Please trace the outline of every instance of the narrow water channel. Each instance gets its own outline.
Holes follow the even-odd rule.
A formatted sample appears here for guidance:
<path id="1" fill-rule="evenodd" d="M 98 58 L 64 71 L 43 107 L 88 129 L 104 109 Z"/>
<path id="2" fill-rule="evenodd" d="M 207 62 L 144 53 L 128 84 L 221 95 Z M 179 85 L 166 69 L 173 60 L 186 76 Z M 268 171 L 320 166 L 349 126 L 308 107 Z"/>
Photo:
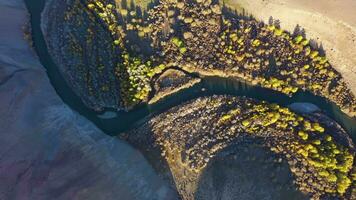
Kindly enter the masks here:
<path id="1" fill-rule="evenodd" d="M 287 96 L 272 90 L 266 89 L 256 86 L 252 86 L 246 83 L 233 79 L 214 77 L 208 77 L 203 79 L 201 83 L 172 95 L 151 106 L 147 105 L 141 105 L 129 112 L 119 111 L 114 118 L 108 119 L 99 116 L 100 114 L 86 107 L 79 98 L 66 83 L 59 70 L 52 60 L 47 50 L 46 44 L 44 40 L 40 25 L 41 23 L 41 13 L 44 7 L 45 0 L 25 0 L 28 9 L 31 15 L 32 34 L 34 47 L 39 57 L 40 61 L 47 71 L 48 76 L 52 85 L 64 102 L 74 110 L 84 116 L 106 133 L 110 135 L 116 135 L 131 128 L 141 121 L 154 114 L 160 113 L 170 108 L 188 100 L 203 96 L 207 96 L 215 94 L 226 94 L 238 96 L 244 96 L 266 101 L 272 103 L 276 103 L 283 106 L 298 102 L 308 102 L 316 105 L 330 117 L 335 120 L 346 129 L 354 141 L 356 141 L 356 120 L 349 117 L 340 110 L 335 104 L 328 101 L 324 98 L 316 96 L 308 92 L 304 92 L 300 91 L 291 98 Z"/>

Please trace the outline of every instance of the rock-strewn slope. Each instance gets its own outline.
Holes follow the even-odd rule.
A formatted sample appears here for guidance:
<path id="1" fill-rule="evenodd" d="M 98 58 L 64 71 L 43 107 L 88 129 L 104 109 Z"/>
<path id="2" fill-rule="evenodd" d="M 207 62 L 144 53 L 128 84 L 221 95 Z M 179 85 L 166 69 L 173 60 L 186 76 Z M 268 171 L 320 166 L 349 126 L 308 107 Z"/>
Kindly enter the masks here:
<path id="1" fill-rule="evenodd" d="M 194 199 L 202 174 L 211 160 L 226 149 L 235 144 L 247 145 L 251 141 L 261 141 L 262 146 L 283 157 L 288 163 L 296 184 L 301 191 L 316 199 L 331 199 L 335 197 L 339 199 L 350 199 L 355 198 L 355 166 L 354 162 L 355 147 L 348 135 L 339 125 L 320 114 L 311 114 L 303 116 L 297 115 L 286 108 L 279 107 L 278 105 L 255 101 L 250 99 L 227 96 L 210 96 L 196 99 L 173 108 L 153 118 L 139 128 L 135 129 L 128 133 L 128 140 L 145 150 L 157 147 L 161 150 L 161 155 L 167 163 L 177 187 L 183 199 Z"/>
<path id="2" fill-rule="evenodd" d="M 77 93 L 84 99 L 88 99 L 91 107 L 97 108 L 112 107 L 129 109 L 141 102 L 147 102 L 152 90 L 152 77 L 160 74 L 166 69 L 172 67 L 180 67 L 187 71 L 197 73 L 201 75 L 213 75 L 243 79 L 260 86 L 278 91 L 287 95 L 292 95 L 301 90 L 310 92 L 316 95 L 324 97 L 335 103 L 346 113 L 351 116 L 356 116 L 356 97 L 347 86 L 341 74 L 335 70 L 321 50 L 304 36 L 303 31 L 297 31 L 293 33 L 283 30 L 277 20 L 268 24 L 245 16 L 239 16 L 211 0 L 179 1 L 161 0 L 151 9 L 143 15 L 139 10 L 124 7 L 107 0 L 68 0 L 65 5 L 60 1 L 53 0 L 46 7 L 52 12 L 44 12 L 44 18 L 52 19 L 43 23 L 43 28 L 49 48 L 66 77 L 74 88 L 85 88 Z M 86 28 L 91 25 L 98 28 L 100 32 L 95 39 L 103 42 L 99 44 L 93 43 L 92 38 L 88 40 L 81 39 L 84 30 L 85 34 L 89 34 L 94 31 Z M 107 67 L 99 62 L 88 62 L 89 67 L 84 64 L 89 58 L 108 61 Z M 87 47 L 95 49 L 102 49 L 106 47 L 102 54 L 94 54 L 90 51 L 83 51 Z M 120 98 L 112 94 L 120 94 Z M 101 68 L 105 69 L 103 74 Z"/>
<path id="3" fill-rule="evenodd" d="M 176 192 L 158 177 L 142 155 L 125 142 L 109 137 L 99 130 L 90 122 L 68 108 L 60 99 L 50 84 L 44 68 L 38 61 L 33 51 L 23 37 L 22 28 L 28 20 L 28 16 L 23 0 L 0 0 L 0 28 L 0 150 L 0 199 L 34 199 L 38 200 L 59 199 L 106 199 L 150 199 L 177 199 Z"/>
<path id="4" fill-rule="evenodd" d="M 121 102 L 120 83 L 115 74 L 115 69 L 117 65 L 119 57 L 119 52 L 114 43 L 114 38 L 108 30 L 107 24 L 97 16 L 98 15 L 87 8 L 87 0 L 67 0 L 63 1 L 49 0 L 46 4 L 42 19 L 43 29 L 50 54 L 62 73 L 66 80 L 73 89 L 82 99 L 86 105 L 99 111 L 105 107 L 120 108 Z M 108 0 L 106 4 L 114 2 Z M 117 21 L 117 16 L 112 16 Z"/>
<path id="5" fill-rule="evenodd" d="M 221 152 L 211 160 L 206 168 L 199 177 L 199 181 L 195 195 L 195 200 L 233 200 L 237 199 L 252 200 L 260 199 L 269 200 L 305 200 L 309 198 L 301 193 L 293 183 L 293 179 L 287 162 L 270 152 L 260 144 L 251 142 L 238 143 Z"/>
<path id="6" fill-rule="evenodd" d="M 334 68 L 341 73 L 347 83 L 354 94 L 356 94 L 356 11 L 356 2 L 352 0 L 344 0 L 340 1 L 328 0 L 319 1 L 299 0 L 256 0 L 252 1 L 248 0 L 227 0 L 226 5 L 234 7 L 241 11 L 243 7 L 246 12 L 263 21 L 267 22 L 270 16 L 280 20 L 282 26 L 288 30 L 293 32 L 297 24 L 304 28 L 307 34 L 308 38 L 316 40 L 320 44 L 322 44 Z"/>
<path id="7" fill-rule="evenodd" d="M 340 73 L 335 70 L 321 50 L 299 32 L 293 33 L 283 30 L 277 20 L 268 24 L 245 16 L 238 16 L 229 10 L 209 1 L 188 2 L 183 4 L 172 1 L 163 1 L 160 5 L 150 11 L 153 19 L 153 41 L 161 41 L 157 48 L 162 48 L 165 55 L 165 61 L 169 64 L 178 65 L 186 70 L 204 75 L 214 75 L 237 78 L 241 78 L 257 85 L 275 90 L 288 95 L 292 95 L 301 90 L 310 92 L 316 95 L 324 97 L 336 103 L 343 111 L 351 116 L 356 116 L 356 97 L 347 86 Z M 167 25 L 165 18 L 176 23 L 171 24 L 170 42 L 166 42 L 162 33 Z M 170 10 L 174 13 L 169 16 L 164 14 Z M 179 24 L 179 28 L 175 28 L 175 24 Z"/>
<path id="8" fill-rule="evenodd" d="M 152 104 L 169 95 L 177 92 L 185 88 L 188 88 L 193 86 L 201 81 L 199 78 L 195 78 L 188 75 L 181 71 L 172 69 L 169 69 L 160 75 L 154 82 L 155 96 L 150 99 L 149 104 Z"/>

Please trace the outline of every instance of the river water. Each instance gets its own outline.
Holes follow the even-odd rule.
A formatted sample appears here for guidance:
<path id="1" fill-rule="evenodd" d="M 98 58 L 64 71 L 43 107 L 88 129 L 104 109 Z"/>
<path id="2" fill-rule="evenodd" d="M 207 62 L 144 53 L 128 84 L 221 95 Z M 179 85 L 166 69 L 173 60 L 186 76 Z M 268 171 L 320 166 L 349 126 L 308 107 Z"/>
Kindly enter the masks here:
<path id="1" fill-rule="evenodd" d="M 241 81 L 233 79 L 216 77 L 208 77 L 203 79 L 201 83 L 172 95 L 163 99 L 158 103 L 151 105 L 141 105 L 129 112 L 121 111 L 114 114 L 112 118 L 103 117 L 102 113 L 98 113 L 86 107 L 78 96 L 72 90 L 67 84 L 48 52 L 43 36 L 40 25 L 41 21 L 41 13 L 44 6 L 45 0 L 25 0 L 28 9 L 31 15 L 31 21 L 33 41 L 34 47 L 39 57 L 41 63 L 46 68 L 49 79 L 58 94 L 67 105 L 91 121 L 108 135 L 116 135 L 135 126 L 149 117 L 155 114 L 160 113 L 168 109 L 181 103 L 198 97 L 216 94 L 226 94 L 238 96 L 244 96 L 285 106 L 298 102 L 308 102 L 316 105 L 330 117 L 338 122 L 350 135 L 355 142 L 356 140 L 356 120 L 349 117 L 340 110 L 335 104 L 328 101 L 324 98 L 314 95 L 308 92 L 299 91 L 292 98 L 272 90 L 250 85 Z"/>

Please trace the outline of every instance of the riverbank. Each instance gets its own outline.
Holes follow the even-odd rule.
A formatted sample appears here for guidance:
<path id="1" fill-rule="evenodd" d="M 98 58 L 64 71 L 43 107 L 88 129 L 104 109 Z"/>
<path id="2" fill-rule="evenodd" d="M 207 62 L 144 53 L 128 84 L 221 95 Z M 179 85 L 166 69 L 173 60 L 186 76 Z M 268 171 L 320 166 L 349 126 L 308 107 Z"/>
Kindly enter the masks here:
<path id="1" fill-rule="evenodd" d="M 173 94 L 178 92 L 192 87 L 197 84 L 201 82 L 201 79 L 193 77 L 183 72 L 176 69 L 168 69 L 168 70 L 161 74 L 157 79 L 158 80 L 153 81 L 154 95 L 148 102 L 149 105 L 156 103 L 161 100 Z"/>
<path id="2" fill-rule="evenodd" d="M 204 69 L 197 67 L 192 67 L 192 65 L 188 64 L 186 65 L 181 65 L 180 67 L 184 70 L 190 73 L 196 74 L 203 79 L 207 77 L 220 77 L 223 79 L 235 79 L 238 81 L 245 82 L 252 86 L 260 87 L 260 81 L 258 78 L 254 78 L 250 76 L 245 76 L 247 75 L 229 69 L 225 70 L 211 69 Z M 337 102 L 330 100 L 335 98 L 335 96 L 331 96 L 327 95 L 325 97 L 323 96 L 319 96 L 321 97 L 326 99 L 326 100 L 336 104 L 342 112 L 349 116 L 352 120 L 356 120 L 356 118 L 355 105 L 351 105 L 351 107 L 339 107 L 341 106 Z M 289 94 L 291 95 L 284 94 L 286 95 L 290 97 L 291 97 L 296 94 Z M 310 91 L 304 89 L 303 92 L 308 92 Z M 282 91 L 278 90 L 276 90 L 280 92 Z"/>
<path id="3" fill-rule="evenodd" d="M 270 16 L 279 20 L 283 29 L 293 32 L 297 24 L 304 28 L 308 38 L 314 40 L 323 45 L 325 51 L 331 63 L 337 71 L 341 73 L 347 84 L 354 94 L 356 94 L 356 12 L 356 2 L 352 0 L 333 1 L 333 0 L 314 1 L 302 0 L 298 1 L 290 0 L 259 0 L 255 1 L 243 0 L 227 0 L 226 5 L 236 8 L 241 12 L 243 8 L 247 14 L 251 14 L 258 19 L 268 23 Z"/>
<path id="4" fill-rule="evenodd" d="M 250 145 L 256 142 L 278 155 L 288 162 L 290 170 L 299 189 L 311 197 L 325 199 L 332 196 L 339 198 L 352 199 L 351 194 L 352 188 L 349 176 L 346 186 L 339 181 L 329 181 L 335 179 L 339 169 L 349 171 L 354 170 L 353 158 L 355 150 L 355 146 L 346 132 L 334 122 L 320 113 L 313 113 L 302 115 L 297 115 L 287 109 L 274 104 L 270 104 L 246 98 L 222 95 L 220 96 L 211 96 L 198 98 L 182 104 L 149 119 L 141 125 L 126 133 L 127 140 L 142 151 L 147 156 L 154 167 L 158 162 L 168 168 L 172 176 L 165 177 L 174 182 L 183 199 L 195 199 L 196 191 L 199 190 L 202 175 L 217 155 L 223 156 L 230 154 L 223 151 L 235 145 L 239 146 Z M 335 159 L 335 155 L 324 154 L 325 149 L 330 149 L 330 145 L 337 149 L 335 151 L 339 160 L 334 163 L 337 167 L 330 170 L 327 164 L 323 165 L 325 159 Z M 330 177 L 324 178 L 324 173 L 324 169 L 330 173 Z M 346 153 L 343 156 L 338 151 Z M 213 187 L 213 193 L 218 191 Z M 226 184 L 223 180 L 220 184 Z"/>
<path id="5" fill-rule="evenodd" d="M 0 199 L 35 199 L 39 200 L 56 199 L 114 199 L 119 196 L 125 199 L 176 199 L 176 193 L 170 186 L 159 178 L 142 154 L 123 141 L 108 136 L 96 127 L 89 121 L 65 105 L 52 86 L 48 78 L 46 70 L 39 61 L 35 52 L 24 38 L 23 29 L 29 21 L 29 14 L 26 9 L 25 3 L 21 0 L 0 0 L 0 64 L 0 122 L 1 132 L 0 149 L 1 153 L 0 166 Z M 38 5 L 41 1 L 29 1 L 32 7 Z"/>
<path id="6" fill-rule="evenodd" d="M 137 110 L 126 114 L 120 115 L 118 117 L 107 124 L 103 125 L 106 122 L 111 121 L 109 120 L 96 121 L 104 129 L 108 127 L 113 129 L 115 133 L 115 131 L 117 127 L 117 125 L 128 124 L 132 124 L 138 120 L 136 119 L 142 119 L 142 115 L 143 117 L 147 116 L 147 113 L 151 113 L 148 110 L 146 114 L 141 115 L 140 112 L 136 112 Z M 99 147 L 106 146 L 110 147 L 108 151 L 111 152 L 110 156 L 113 157 L 117 157 L 118 155 L 122 155 L 123 157 L 127 159 L 128 157 L 133 158 L 137 158 L 136 154 L 132 155 L 128 154 L 127 155 L 123 154 L 117 154 L 112 152 L 118 152 L 122 153 L 125 149 L 120 149 L 112 148 L 111 149 L 112 145 L 111 143 L 107 143 L 102 145 L 97 146 L 100 149 Z M 163 104 L 164 106 L 161 104 L 155 106 L 159 108 L 152 108 L 153 113 L 154 111 L 158 112 L 157 114 L 162 111 L 163 107 L 172 107 L 173 104 L 169 103 L 165 102 Z M 180 104 L 186 100 L 187 99 L 181 96 L 187 95 L 188 94 L 183 92 L 181 95 L 176 94 L 178 95 L 172 97 L 172 98 L 176 98 L 175 103 L 176 104 Z M 114 173 L 110 174 L 106 174 L 106 177 L 114 177 L 111 179 L 114 179 L 120 175 L 115 174 L 115 172 L 118 173 L 124 170 L 119 169 L 115 168 L 110 171 Z M 57 88 L 55 89 L 59 89 L 63 88 L 63 79 L 59 79 L 58 82 L 54 81 L 53 86 Z M 89 154 L 91 155 L 83 154 L 89 157 L 98 155 L 98 157 L 102 156 L 101 161 L 105 163 L 99 163 L 104 166 L 106 165 L 106 157 L 99 153 L 98 154 L 100 155 L 94 154 L 96 155 Z M 111 194 L 109 190 L 117 185 L 112 185 L 110 184 L 108 189 L 105 187 L 97 189 L 102 191 L 108 191 L 109 194 L 111 195 Z M 93 181 L 90 181 L 96 184 L 95 185 L 102 183 L 104 184 L 105 181 L 99 182 L 97 176 L 95 176 Z M 155 195 L 156 194 L 161 195 L 165 190 L 163 186 L 163 189 L 157 188 Z M 68 123 L 71 122 L 75 121 L 75 120 L 71 118 L 63 122 L 67 125 L 63 127 L 69 128 L 68 127 Z M 129 179 L 127 183 L 128 184 L 134 185 L 136 189 L 137 184 L 135 184 L 134 180 Z M 136 163 L 136 159 L 133 159 L 133 162 L 135 162 L 135 166 L 146 166 L 140 162 Z M 89 196 L 84 196 L 83 198 L 87 198 L 88 197 L 90 200 L 89 195 L 95 196 L 93 198 L 96 198 L 95 193 L 96 192 L 91 192 L 93 193 L 87 194 Z M 214 84 L 215 86 L 217 82 L 221 84 L 224 81 L 216 82 L 212 82 L 214 81 L 208 83 L 212 85 L 211 87 L 212 89 Z M 71 105 L 72 99 L 70 98 L 63 98 L 68 101 L 68 105 Z M 147 176 L 147 173 L 151 174 L 151 170 L 146 171 L 146 169 L 141 169 L 140 167 L 140 170 L 144 171 Z M 139 191 L 151 191 L 150 189 L 140 188 L 139 187 Z M 119 186 L 121 190 L 126 190 L 131 191 L 128 189 L 133 189 L 131 188 L 127 189 L 128 188 Z M 198 96 L 199 95 L 207 95 L 207 91 L 206 93 L 196 93 L 194 94 Z M 90 145 L 88 148 L 93 149 L 91 150 L 96 153 L 97 147 L 90 148 Z M 118 191 L 117 190 L 115 194 L 116 195 L 114 198 L 118 196 L 119 195 L 123 195 Z M 31 115 L 31 113 L 35 113 L 38 114 L 38 110 L 34 110 L 29 114 L 27 115 Z M 98 130 L 90 126 L 88 127 L 91 131 Z M 241 90 L 240 86 L 235 88 L 234 89 L 235 93 L 240 88 Z M 61 115 L 57 117 L 62 117 L 67 115 L 63 115 L 63 113 L 60 113 Z M 269 95 L 263 95 L 269 97 L 272 93 L 266 93 Z M 87 116 L 88 113 L 83 112 L 83 115 Z M 152 193 L 150 192 L 146 192 L 144 193 L 148 195 Z M 43 95 L 42 99 L 46 99 L 48 97 L 44 96 Z M 74 140 L 72 141 L 77 141 L 76 138 L 71 138 L 69 138 Z M 121 160 L 119 163 L 124 163 L 125 160 Z M 218 90 L 212 90 L 208 92 L 215 92 Z M 63 148 L 69 147 L 67 145 L 63 145 Z M 97 139 L 96 134 L 94 134 L 95 136 L 93 140 Z M 175 129 L 172 131 L 180 131 L 179 129 Z M 56 76 L 59 75 L 55 73 L 51 74 Z M 48 128 L 48 132 L 54 132 L 49 129 Z M 153 187 L 157 186 L 154 184 L 152 184 L 152 188 Z M 222 86 L 220 92 L 225 92 L 227 91 L 222 91 Z M 148 128 L 144 131 L 146 131 L 150 130 L 150 128 Z M 205 85 L 205 83 L 207 83 L 208 82 L 203 80 Z M 144 112 L 146 112 L 145 109 L 147 108 L 143 108 Z M 109 163 L 110 159 L 107 163 L 112 164 L 110 161 Z M 80 159 L 76 157 L 72 159 L 76 159 Z M 74 106 L 73 109 L 74 109 L 78 108 Z M 131 172 L 133 173 L 137 175 L 136 172 Z M 189 90 L 192 94 L 193 92 L 189 89 Z M 107 171 L 103 170 L 104 172 L 108 173 Z M 328 109 L 328 111 L 332 110 L 333 109 Z M 59 122 L 56 119 L 55 122 Z M 83 164 L 80 161 L 79 164 Z M 50 78 L 52 79 L 50 80 L 56 80 L 54 79 Z M 60 137 L 66 137 L 64 136 L 60 135 L 62 136 Z M 113 194 L 112 194 L 113 197 L 115 195 Z M 69 93 L 65 93 L 63 94 L 67 94 Z M 139 160 L 140 156 L 138 156 Z M 139 181 L 143 181 L 141 180 L 139 179 Z M 167 198 L 169 199 L 169 195 Z M 190 94 L 189 92 L 188 97 Z M 36 122 L 37 123 L 32 123 L 34 124 L 38 123 Z M 130 167 L 131 165 L 127 166 Z M 149 178 L 153 179 L 152 177 Z M 210 120 L 209 123 L 211 123 Z M 120 180 L 122 180 L 121 177 Z M 150 197 L 147 198 L 150 199 Z M 45 66 L 48 67 L 50 66 Z M 273 101 L 275 100 L 270 100 Z M 91 153 L 93 152 L 88 152 Z M 70 164 L 69 167 L 71 166 Z M 152 176 L 155 177 L 157 176 Z M 86 194 L 81 194 L 84 195 Z M 143 199 L 145 198 L 144 196 Z"/>
<path id="7" fill-rule="evenodd" d="M 268 25 L 245 16 L 240 16 L 213 2 L 204 3 L 200 2 L 185 5 L 180 3 L 166 2 L 173 9 L 168 16 L 166 6 L 159 4 L 150 10 L 146 17 L 156 19 L 149 23 L 146 19 L 134 10 L 124 8 L 117 12 L 115 3 L 102 2 L 94 3 L 90 1 L 86 3 L 79 1 L 70 6 L 63 6 L 60 2 L 52 1 L 46 9 L 52 12 L 45 12 L 43 18 L 56 18 L 41 24 L 49 51 L 55 59 L 58 67 L 71 87 L 89 107 L 101 110 L 107 108 L 114 108 L 128 110 L 142 103 L 146 103 L 152 89 L 152 77 L 161 73 L 171 65 L 179 67 L 189 66 L 199 73 L 222 74 L 222 77 L 237 77 L 250 82 L 254 85 L 272 89 L 281 93 L 291 96 L 300 90 L 310 92 L 315 95 L 324 97 L 337 104 L 341 110 L 352 117 L 356 115 L 356 101 L 355 97 L 345 83 L 342 76 L 330 65 L 327 58 L 318 47 L 316 47 L 300 33 L 293 34 L 280 28 L 276 20 Z M 92 29 L 86 33 L 86 41 L 81 38 L 80 30 L 87 30 L 89 26 L 99 27 L 98 34 L 94 34 Z M 87 51 L 82 50 L 84 46 L 95 47 Z M 99 64 L 85 67 L 87 62 Z M 102 40 L 106 42 L 97 44 L 92 41 Z M 119 61 L 111 55 L 117 55 L 119 51 Z M 106 49 L 98 54 L 96 49 Z M 112 46 L 109 48 L 101 48 L 101 45 Z M 117 22 L 123 25 L 118 27 Z M 71 67 L 74 61 L 75 68 Z"/>
<path id="8" fill-rule="evenodd" d="M 288 98 L 284 95 L 276 93 L 271 90 L 258 87 L 250 87 L 250 85 L 242 84 L 240 82 L 222 78 L 205 79 L 204 84 L 198 84 L 198 86 L 172 95 L 154 105 L 148 106 L 144 104 L 137 107 L 133 110 L 129 112 L 122 111 L 118 112 L 115 118 L 105 119 L 100 118 L 102 113 L 98 113 L 86 107 L 81 100 L 71 89 L 66 83 L 60 72 L 59 67 L 55 65 L 47 51 L 46 44 L 43 37 L 41 28 L 39 27 L 40 19 L 40 14 L 36 14 L 37 17 L 33 19 L 34 23 L 33 31 L 34 43 L 41 62 L 45 65 L 47 73 L 53 86 L 63 101 L 73 109 L 91 121 L 108 135 L 116 135 L 129 129 L 139 120 L 151 115 L 159 113 L 181 103 L 207 94 L 224 94 L 228 87 L 228 93 L 234 95 L 243 95 L 268 101 L 272 103 L 277 103 L 286 106 L 297 101 L 313 103 L 322 109 L 330 116 L 341 124 L 350 134 L 354 138 L 356 137 L 355 122 L 344 114 L 334 105 L 325 101 L 325 99 L 312 95 L 306 92 L 297 93 L 296 97 Z M 41 11 L 35 7 L 31 9 L 33 13 L 37 13 Z M 207 89 L 206 92 L 202 92 L 203 87 Z M 176 67 L 177 65 L 171 66 Z"/>

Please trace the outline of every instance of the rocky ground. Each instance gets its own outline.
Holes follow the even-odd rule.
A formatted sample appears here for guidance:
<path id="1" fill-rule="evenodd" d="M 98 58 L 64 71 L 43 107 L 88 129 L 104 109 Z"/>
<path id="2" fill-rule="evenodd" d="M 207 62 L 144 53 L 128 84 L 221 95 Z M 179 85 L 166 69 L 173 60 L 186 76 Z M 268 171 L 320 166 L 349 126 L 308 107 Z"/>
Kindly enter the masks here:
<path id="1" fill-rule="evenodd" d="M 308 38 L 314 39 L 320 44 L 322 44 L 333 66 L 342 74 L 353 93 L 356 94 L 356 52 L 356 14 L 354 11 L 356 8 L 356 3 L 352 0 L 346 0 L 338 1 L 330 0 L 316 1 L 300 0 L 296 1 L 292 0 L 258 0 L 254 1 L 244 0 L 226 0 L 226 5 L 236 8 L 241 12 L 243 8 L 248 13 L 261 20 L 268 22 L 270 16 L 280 20 L 282 27 L 292 32 L 298 24 L 306 30 Z"/>
<path id="2" fill-rule="evenodd" d="M 234 199 L 238 196 L 245 199 L 302 199 L 311 197 L 315 199 L 354 199 L 356 195 L 355 187 L 356 173 L 354 163 L 355 147 L 348 135 L 339 125 L 320 113 L 298 115 L 285 108 L 251 99 L 226 96 L 204 97 L 182 104 L 154 117 L 133 130 L 121 135 L 142 152 L 136 150 L 125 141 L 107 136 L 90 122 L 74 112 L 62 102 L 50 84 L 45 70 L 24 38 L 22 29 L 29 20 L 24 4 L 21 0 L 0 0 L 0 15 L 5 20 L 0 21 L 0 124 L 1 130 L 0 151 L 0 199 L 180 199 Z M 116 50 L 110 51 L 113 44 L 121 46 L 119 26 L 110 27 L 112 6 L 106 5 L 105 12 L 99 14 L 101 21 L 86 19 L 94 13 L 81 9 L 80 0 L 68 0 L 60 5 L 49 2 L 49 6 L 62 6 L 67 9 L 65 14 L 59 13 L 64 20 L 74 20 L 67 24 L 48 9 L 44 16 L 49 16 L 57 22 L 45 21 L 43 29 L 50 28 L 46 38 L 55 37 L 49 45 L 58 57 L 54 58 L 67 64 L 61 70 L 74 70 L 65 78 L 82 95 L 88 106 L 99 110 L 104 106 L 114 107 L 120 104 L 122 92 L 118 88 L 116 73 L 123 70 L 112 63 L 116 58 Z M 125 78 L 142 77 L 146 82 L 148 77 L 159 75 L 155 86 L 157 91 L 173 91 L 176 85 L 184 85 L 191 80 L 178 71 L 166 69 L 166 65 L 155 65 L 153 70 L 147 69 L 141 58 L 128 58 L 124 61 L 134 68 Z M 212 56 L 208 50 L 215 38 L 205 34 L 197 42 L 202 46 L 196 49 L 188 49 L 195 45 L 191 34 L 196 32 L 182 36 L 187 42 L 172 38 L 168 39 L 167 59 L 175 60 L 185 57 L 176 53 L 198 52 L 200 56 L 184 55 L 189 59 L 204 63 L 199 57 Z M 212 25 L 206 28 L 204 23 L 191 24 L 193 19 L 182 19 L 191 30 L 205 30 L 213 32 L 218 30 L 216 22 L 221 12 L 216 5 L 210 7 L 205 16 L 215 12 L 213 20 L 200 19 Z M 78 44 L 88 43 L 86 39 L 97 44 L 82 54 L 86 48 Z M 70 35 L 74 44 L 67 46 L 66 37 Z M 74 47 L 70 58 L 64 50 Z M 119 32 L 105 32 L 102 23 L 108 28 Z M 94 89 L 100 88 L 100 92 L 87 96 Z M 86 28 L 85 42 L 80 33 Z M 95 10 L 95 5 L 89 4 L 84 6 Z M 144 74 L 135 73 L 137 66 Z M 139 83 L 135 89 L 143 91 Z M 162 17 L 163 24 L 170 23 Z M 75 63 L 79 69 L 70 68 Z M 102 60 L 103 51 L 107 60 Z M 165 16 L 175 16 L 167 12 Z M 58 45 L 64 49 L 55 49 Z M 185 14 L 190 14 L 186 8 Z M 61 33 L 66 33 L 63 39 Z M 124 54 L 123 59 L 129 54 Z"/>
<path id="3" fill-rule="evenodd" d="M 95 14 L 86 8 L 86 1 L 76 0 L 64 1 L 48 0 L 43 14 L 42 26 L 50 54 L 62 73 L 66 80 L 73 89 L 82 99 L 87 106 L 96 110 L 101 110 L 105 107 L 110 108 L 119 108 L 121 103 L 120 86 L 120 82 L 115 75 L 115 70 L 119 57 L 119 51 L 113 47 L 113 38 L 104 23 L 96 18 Z"/>
<path id="4" fill-rule="evenodd" d="M 169 69 L 166 71 L 161 75 L 154 82 L 154 96 L 150 100 L 148 103 L 151 104 L 156 102 L 168 95 L 175 93 L 183 89 L 191 87 L 201 81 L 199 78 L 195 78 L 190 76 L 179 70 L 171 69 Z"/>
<path id="5" fill-rule="evenodd" d="M 116 199 L 120 197 L 124 199 L 177 199 L 176 192 L 156 174 L 141 153 L 123 141 L 107 136 L 86 119 L 74 112 L 63 103 L 49 82 L 45 69 L 39 62 L 34 52 L 24 38 L 23 29 L 29 19 L 23 0 L 0 0 L 0 7 L 0 69 L 0 168 L 0 199 L 4 200 L 13 199 L 44 199 Z"/>
<path id="6" fill-rule="evenodd" d="M 277 156 L 271 153 L 260 144 L 252 142 L 248 144 L 244 143 L 235 145 L 217 155 L 209 164 L 200 177 L 197 190 L 195 193 L 196 199 L 202 200 L 209 199 L 222 199 L 226 200 L 239 198 L 248 200 L 263 199 L 284 199 L 299 200 L 308 199 L 307 196 L 302 194 L 293 183 L 293 178 L 287 163 Z"/>
<path id="7" fill-rule="evenodd" d="M 301 90 L 310 92 L 316 95 L 324 97 L 337 104 L 343 112 L 352 117 L 356 115 L 356 98 L 340 73 L 331 64 L 322 48 L 314 42 L 305 37 L 305 31 L 301 30 L 292 32 L 284 30 L 280 25 L 279 20 L 270 20 L 268 24 L 254 19 L 245 14 L 239 15 L 211 0 L 193 1 L 177 1 L 163 0 L 158 2 L 151 9 L 144 11 L 123 6 L 124 2 L 108 0 L 95 1 L 91 0 L 76 0 L 68 1 L 64 5 L 60 1 L 50 0 L 46 6 L 43 18 L 52 20 L 44 20 L 42 27 L 51 54 L 67 80 L 81 98 L 91 107 L 95 109 L 102 109 L 109 107 L 129 110 L 139 103 L 149 101 L 148 97 L 152 90 L 152 78 L 160 74 L 166 69 L 172 67 L 178 67 L 190 72 L 195 72 L 202 76 L 211 75 L 238 78 L 244 79 L 252 84 L 272 89 L 290 96 Z"/>
<path id="8" fill-rule="evenodd" d="M 218 192 L 223 188 L 232 191 L 231 195 L 242 191 L 233 191 L 234 188 L 244 189 L 248 184 L 240 187 L 228 181 L 238 181 L 233 177 L 225 182 L 217 176 L 206 177 L 207 181 L 216 178 L 220 180 L 211 186 L 212 182 L 205 183 L 204 173 L 210 174 L 208 165 L 214 165 L 215 160 L 235 152 L 230 149 L 234 146 L 241 147 L 251 145 L 255 142 L 262 147 L 273 152 L 268 159 L 279 159 L 289 165 L 290 172 L 286 171 L 288 178 L 292 174 L 297 188 L 311 198 L 318 199 L 350 199 L 354 198 L 353 174 L 355 169 L 353 164 L 355 149 L 354 145 L 345 131 L 333 121 L 320 114 L 297 115 L 285 108 L 248 99 L 228 96 L 210 96 L 196 99 L 173 108 L 149 120 L 140 127 L 126 133 L 128 141 L 143 151 L 147 155 L 157 155 L 156 159 L 150 159 L 150 162 L 166 164 L 167 168 L 164 173 L 176 186 L 183 199 L 194 199 L 211 194 L 220 200 Z M 273 197 L 273 192 L 283 196 L 283 192 L 295 190 L 293 184 L 287 184 L 278 188 L 282 191 L 276 191 L 274 187 L 264 187 L 260 189 L 261 193 L 269 191 L 272 199 L 282 197 Z M 234 153 L 238 154 L 244 149 L 239 149 Z M 271 180 L 278 177 L 270 175 Z M 231 199 L 228 193 L 225 199 Z M 285 183 L 291 183 L 284 179 Z M 260 195 L 257 191 L 256 196 Z"/>

